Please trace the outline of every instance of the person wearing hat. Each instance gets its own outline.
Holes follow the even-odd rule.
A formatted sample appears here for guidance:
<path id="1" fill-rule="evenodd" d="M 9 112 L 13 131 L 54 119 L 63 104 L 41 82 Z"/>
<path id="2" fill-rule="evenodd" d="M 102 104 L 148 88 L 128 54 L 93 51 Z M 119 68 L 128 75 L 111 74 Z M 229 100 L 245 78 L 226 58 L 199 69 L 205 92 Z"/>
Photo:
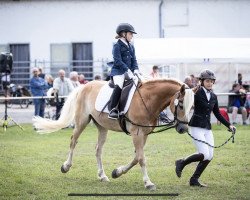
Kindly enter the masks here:
<path id="1" fill-rule="evenodd" d="M 235 130 L 236 128 L 232 125 L 220 114 L 219 109 L 217 97 L 213 92 L 212 89 L 216 79 L 214 73 L 209 70 L 205 70 L 200 73 L 199 79 L 200 81 L 200 86 L 195 94 L 194 103 L 194 111 L 190 121 L 189 122 L 189 133 L 195 138 L 204 141 L 214 146 L 214 139 L 213 134 L 211 129 L 210 116 L 212 111 L 217 119 L 230 130 Z M 191 187 L 192 186 L 206 187 L 206 185 L 200 183 L 198 179 L 213 158 L 213 148 L 201 142 L 197 141 L 193 139 L 193 142 L 196 148 L 197 152 L 191 155 L 186 158 L 180 159 L 175 162 L 176 166 L 176 175 L 180 178 L 183 170 L 185 166 L 193 162 L 199 162 L 194 173 L 190 179 L 189 183 Z"/>
<path id="2" fill-rule="evenodd" d="M 117 36 L 116 35 L 117 42 L 114 44 L 112 53 L 114 61 L 111 70 L 110 76 L 113 80 L 115 86 L 113 92 L 111 96 L 110 109 L 111 107 L 110 112 L 108 116 L 111 119 L 116 119 L 119 117 L 119 113 L 118 106 L 125 77 L 125 73 L 129 73 L 128 74 L 131 79 L 136 73 L 139 77 L 140 75 L 136 58 L 135 53 L 135 49 L 133 45 L 131 43 L 133 36 L 133 34 L 137 34 L 133 26 L 127 23 L 122 23 L 120 24 L 119 24 L 116 30 Z"/>

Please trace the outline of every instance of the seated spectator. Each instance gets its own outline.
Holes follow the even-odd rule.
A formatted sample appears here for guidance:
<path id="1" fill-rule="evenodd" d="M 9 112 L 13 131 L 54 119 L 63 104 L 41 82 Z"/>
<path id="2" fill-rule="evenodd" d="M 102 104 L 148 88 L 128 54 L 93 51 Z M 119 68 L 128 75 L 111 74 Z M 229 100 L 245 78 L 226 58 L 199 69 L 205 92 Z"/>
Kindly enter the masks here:
<path id="1" fill-rule="evenodd" d="M 238 80 L 237 81 L 239 85 L 242 85 L 242 74 L 240 73 L 238 73 Z"/>
<path id="2" fill-rule="evenodd" d="M 247 112 L 247 116 L 249 116 L 250 112 L 250 95 L 249 93 L 246 97 L 246 99 L 244 107 L 246 108 Z"/>
<path id="3" fill-rule="evenodd" d="M 235 95 L 229 95 L 228 108 L 228 112 L 231 113 L 232 113 L 232 120 L 233 124 L 237 124 L 236 122 L 236 118 L 239 111 L 240 114 L 242 114 L 243 125 L 246 125 L 247 116 L 247 112 L 245 106 L 244 108 L 245 100 L 245 90 L 241 89 L 241 88 L 240 84 L 236 83 L 232 85 L 232 90 L 228 91 L 231 93 L 235 93 Z"/>
<path id="4" fill-rule="evenodd" d="M 191 76 L 186 76 L 184 80 L 184 82 L 189 88 L 193 88 L 193 86 Z"/>
<path id="5" fill-rule="evenodd" d="M 74 71 L 73 71 L 71 72 L 70 73 L 70 79 L 74 87 L 75 88 L 79 86 L 80 84 L 80 82 L 78 80 L 78 72 Z"/>
<path id="6" fill-rule="evenodd" d="M 94 80 L 102 80 L 100 75 L 96 75 L 94 78 Z"/>
<path id="7" fill-rule="evenodd" d="M 159 67 L 155 65 L 152 67 L 152 72 L 150 74 L 150 78 L 159 78 Z"/>
<path id="8" fill-rule="evenodd" d="M 84 74 L 80 74 L 78 78 L 78 79 L 80 83 L 80 84 L 84 84 L 88 83 L 87 79 L 86 81 L 85 78 Z"/>

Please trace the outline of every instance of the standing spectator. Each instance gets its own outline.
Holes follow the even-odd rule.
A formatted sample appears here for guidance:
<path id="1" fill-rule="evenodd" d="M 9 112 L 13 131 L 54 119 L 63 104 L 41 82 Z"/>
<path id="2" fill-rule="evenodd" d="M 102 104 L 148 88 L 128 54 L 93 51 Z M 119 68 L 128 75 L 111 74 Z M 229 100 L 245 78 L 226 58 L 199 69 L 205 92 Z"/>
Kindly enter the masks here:
<path id="1" fill-rule="evenodd" d="M 186 76 L 184 82 L 189 88 L 193 88 L 194 87 L 192 83 L 192 79 L 191 76 Z"/>
<path id="2" fill-rule="evenodd" d="M 249 116 L 250 114 L 250 94 L 247 94 L 245 103 L 244 107 L 245 107 L 247 112 L 247 116 Z"/>
<path id="3" fill-rule="evenodd" d="M 150 73 L 150 77 L 153 78 L 159 78 L 159 67 L 155 65 L 152 67 L 152 72 Z"/>
<path id="4" fill-rule="evenodd" d="M 53 83 L 54 79 L 52 76 L 52 75 L 49 74 L 45 76 L 46 81 L 48 85 L 48 89 L 52 88 L 53 87 Z"/>
<path id="5" fill-rule="evenodd" d="M 80 74 L 79 76 L 79 80 L 80 84 L 84 84 L 88 83 L 87 79 L 86 81 L 85 78 L 84 74 Z"/>
<path id="6" fill-rule="evenodd" d="M 38 76 L 39 70 L 38 72 L 38 68 L 33 68 L 32 73 L 33 71 L 33 76 L 30 81 L 30 86 L 31 92 L 34 97 L 42 96 L 46 96 L 47 85 L 46 81 L 42 78 Z M 38 98 L 40 99 L 34 99 L 33 101 L 35 108 L 35 116 L 37 116 L 44 117 L 45 103 L 45 99 L 44 99 Z"/>
<path id="7" fill-rule="evenodd" d="M 40 66 L 38 69 L 39 73 L 38 71 L 38 76 L 44 79 L 45 79 L 45 75 L 42 71 L 42 68 Z"/>
<path id="8" fill-rule="evenodd" d="M 72 83 L 70 79 L 65 77 L 65 72 L 62 68 L 58 73 L 59 77 L 55 78 L 54 82 L 53 83 L 54 94 L 56 94 L 58 96 L 68 96 L 71 91 L 73 91 L 74 88 Z M 65 98 L 59 98 L 57 99 L 56 110 L 56 118 L 57 120 L 60 116 L 60 113 L 65 101 Z"/>
<path id="9" fill-rule="evenodd" d="M 199 80 L 192 74 L 190 76 L 191 78 L 192 86 L 195 87 L 198 85 Z"/>
<path id="10" fill-rule="evenodd" d="M 245 106 L 244 108 L 245 100 L 245 90 L 241 89 L 241 87 L 239 83 L 234 83 L 232 87 L 232 90 L 228 91 L 231 93 L 235 93 L 235 95 L 229 95 L 228 108 L 228 112 L 231 113 L 232 113 L 232 120 L 233 124 L 237 124 L 236 121 L 238 111 L 241 115 L 242 114 L 243 125 L 246 125 L 247 116 L 247 112 Z"/>
<path id="11" fill-rule="evenodd" d="M 74 87 L 75 88 L 79 86 L 80 84 L 80 82 L 78 80 L 78 72 L 74 71 L 73 71 L 71 72 L 70 73 L 70 79 Z"/>

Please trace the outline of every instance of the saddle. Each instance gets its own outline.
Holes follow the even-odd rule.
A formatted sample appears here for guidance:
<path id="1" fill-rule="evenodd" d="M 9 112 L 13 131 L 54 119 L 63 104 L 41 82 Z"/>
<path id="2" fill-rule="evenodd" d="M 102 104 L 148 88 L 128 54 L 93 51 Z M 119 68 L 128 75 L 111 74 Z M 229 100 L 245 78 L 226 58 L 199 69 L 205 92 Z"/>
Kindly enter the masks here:
<path id="1" fill-rule="evenodd" d="M 118 108 L 120 112 L 120 114 L 125 114 L 128 110 L 129 107 L 134 93 L 138 84 L 138 80 L 137 78 L 131 79 L 127 77 L 125 77 L 124 84 L 121 94 Z M 110 109 L 110 102 L 112 93 L 115 86 L 113 81 L 112 79 L 102 87 L 99 92 L 96 99 L 95 105 L 95 109 L 100 112 L 109 113 Z"/>

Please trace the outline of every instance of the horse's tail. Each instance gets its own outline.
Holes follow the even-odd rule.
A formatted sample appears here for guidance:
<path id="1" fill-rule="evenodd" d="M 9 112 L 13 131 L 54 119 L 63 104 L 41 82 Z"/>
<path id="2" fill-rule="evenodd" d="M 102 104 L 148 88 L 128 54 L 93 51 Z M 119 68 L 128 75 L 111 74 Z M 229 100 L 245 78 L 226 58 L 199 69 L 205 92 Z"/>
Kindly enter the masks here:
<path id="1" fill-rule="evenodd" d="M 37 116 L 33 117 L 33 124 L 36 129 L 37 129 L 37 132 L 42 134 L 45 133 L 49 133 L 57 131 L 61 129 L 69 126 L 73 121 L 75 116 L 76 108 L 76 103 L 78 94 L 83 90 L 84 86 L 85 85 L 80 85 L 79 87 L 73 90 L 67 98 L 61 111 L 61 114 L 58 120 L 54 121 L 56 120 L 47 119 Z"/>

